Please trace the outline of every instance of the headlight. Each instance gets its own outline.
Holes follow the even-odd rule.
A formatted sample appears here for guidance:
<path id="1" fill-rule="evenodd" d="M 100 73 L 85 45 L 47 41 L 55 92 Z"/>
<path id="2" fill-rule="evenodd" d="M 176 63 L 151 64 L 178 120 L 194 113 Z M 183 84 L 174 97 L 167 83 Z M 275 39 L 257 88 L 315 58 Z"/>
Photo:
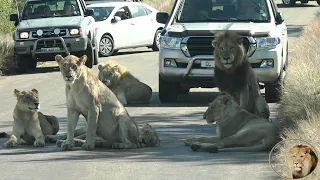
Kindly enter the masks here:
<path id="1" fill-rule="evenodd" d="M 73 29 L 70 29 L 70 34 L 73 35 L 80 35 L 80 29 L 75 29 L 77 28 Z"/>
<path id="2" fill-rule="evenodd" d="M 162 36 L 160 41 L 160 45 L 162 48 L 173 49 L 180 49 L 180 45 L 181 45 L 182 38 L 171 37 L 163 36 Z"/>
<path id="3" fill-rule="evenodd" d="M 257 49 L 272 49 L 276 48 L 276 46 L 280 43 L 280 39 L 277 37 L 266 37 L 262 38 L 256 38 L 257 45 Z"/>
<path id="4" fill-rule="evenodd" d="M 29 37 L 29 33 L 27 32 L 20 32 L 20 36 L 19 34 L 20 39 L 28 39 Z"/>

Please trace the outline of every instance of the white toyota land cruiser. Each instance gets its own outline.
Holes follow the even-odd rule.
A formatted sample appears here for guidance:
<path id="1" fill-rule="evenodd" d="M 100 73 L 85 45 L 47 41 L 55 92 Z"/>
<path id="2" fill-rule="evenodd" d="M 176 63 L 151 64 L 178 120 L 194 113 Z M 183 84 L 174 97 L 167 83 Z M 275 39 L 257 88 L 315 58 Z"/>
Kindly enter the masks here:
<path id="1" fill-rule="evenodd" d="M 235 31 L 243 37 L 244 43 L 249 61 L 257 76 L 259 82 L 263 84 L 261 88 L 265 88 L 265 98 L 267 102 L 278 102 L 281 96 L 281 89 L 286 70 L 288 66 L 288 45 L 287 30 L 282 13 L 278 11 L 277 6 L 273 0 L 176 0 L 170 15 L 164 12 L 157 13 L 157 22 L 166 24 L 161 34 L 159 56 L 159 97 L 162 102 L 173 102 L 177 100 L 178 94 L 188 93 L 190 88 L 212 88 L 216 87 L 214 80 L 214 65 L 212 41 L 216 32 L 223 30 L 228 30 Z"/>

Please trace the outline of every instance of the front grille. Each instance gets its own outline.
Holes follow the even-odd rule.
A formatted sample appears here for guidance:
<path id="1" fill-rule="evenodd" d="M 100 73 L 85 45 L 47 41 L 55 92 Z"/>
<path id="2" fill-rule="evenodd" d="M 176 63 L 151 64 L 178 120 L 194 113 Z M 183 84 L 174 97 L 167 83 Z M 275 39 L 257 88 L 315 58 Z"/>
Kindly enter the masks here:
<path id="1" fill-rule="evenodd" d="M 214 37 L 190 37 L 187 41 L 187 46 L 189 53 L 191 57 L 198 55 L 213 55 L 214 48 L 212 46 L 212 42 L 214 39 Z M 245 37 L 243 37 L 243 42 L 246 52 L 248 52 L 250 45 L 250 44 L 249 40 Z"/>
<path id="2" fill-rule="evenodd" d="M 42 48 L 48 48 L 59 47 L 60 49 L 64 49 L 63 45 L 61 41 L 62 40 L 56 39 L 52 40 L 40 40 L 38 41 L 36 50 L 38 50 Z M 68 44 L 65 45 L 68 46 Z"/>
<path id="3" fill-rule="evenodd" d="M 57 37 L 62 37 L 67 35 L 67 29 L 60 29 L 60 32 L 57 36 L 54 32 L 54 30 L 43 30 L 43 34 L 40 36 L 37 35 L 37 31 L 31 31 L 31 37 L 34 38 L 42 38 Z"/>

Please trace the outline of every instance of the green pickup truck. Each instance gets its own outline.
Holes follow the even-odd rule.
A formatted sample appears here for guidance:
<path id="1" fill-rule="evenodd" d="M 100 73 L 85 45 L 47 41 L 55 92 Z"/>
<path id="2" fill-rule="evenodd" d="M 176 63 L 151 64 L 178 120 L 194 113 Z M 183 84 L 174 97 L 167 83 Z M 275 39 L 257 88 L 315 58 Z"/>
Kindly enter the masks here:
<path id="1" fill-rule="evenodd" d="M 86 8 L 86 3 L 82 0 L 27 0 L 21 14 L 10 14 L 10 21 L 15 21 L 16 29 L 13 34 L 14 44 L 14 52 L 18 68 L 17 71 L 21 73 L 27 72 L 30 69 L 35 69 L 37 65 L 37 62 L 54 61 L 54 56 L 58 54 L 65 55 L 73 54 L 79 57 L 85 54 L 88 56 L 87 66 L 91 68 L 98 63 L 98 53 L 95 48 L 97 44 L 95 37 L 96 28 L 95 27 L 95 21 L 93 17 L 93 11 Z"/>

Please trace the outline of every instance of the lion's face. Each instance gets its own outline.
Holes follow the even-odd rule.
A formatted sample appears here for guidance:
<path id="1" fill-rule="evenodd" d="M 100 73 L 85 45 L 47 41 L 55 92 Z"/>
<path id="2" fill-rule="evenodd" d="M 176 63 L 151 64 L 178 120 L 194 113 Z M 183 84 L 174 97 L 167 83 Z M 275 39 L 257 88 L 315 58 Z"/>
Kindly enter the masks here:
<path id="1" fill-rule="evenodd" d="M 300 174 L 304 176 L 306 176 L 310 173 L 311 173 L 312 168 L 316 166 L 315 161 L 312 161 L 312 158 L 311 151 L 310 147 L 303 145 L 299 145 L 292 147 L 290 150 L 290 165 L 292 168 L 292 173 L 295 174 Z"/>
<path id="2" fill-rule="evenodd" d="M 226 32 L 218 34 L 217 35 L 212 43 L 212 45 L 214 48 L 214 57 L 216 64 L 217 67 L 228 70 L 233 68 L 242 63 L 243 58 L 244 54 L 244 50 L 242 42 L 242 38 L 236 34 L 228 31 L 226 31 Z"/>
<path id="3" fill-rule="evenodd" d="M 110 66 L 108 65 L 102 68 L 99 68 L 99 72 L 98 76 L 99 80 L 103 82 L 106 86 L 111 87 L 116 84 L 116 83 L 120 81 L 121 75 L 119 71 L 118 70 L 118 65 L 114 66 Z"/>
<path id="4" fill-rule="evenodd" d="M 142 143 L 147 147 L 152 147 L 159 146 L 162 141 L 159 138 L 155 130 L 155 129 L 151 128 L 153 127 L 147 123 L 144 123 L 142 127 L 140 132 L 141 142 Z"/>
<path id="5" fill-rule="evenodd" d="M 61 72 L 66 84 L 73 84 L 81 75 L 82 71 L 82 67 L 85 66 L 85 63 L 87 59 L 87 56 L 85 55 L 79 58 L 75 56 L 71 55 L 68 55 L 68 56 L 64 58 L 60 55 L 56 55 L 55 59 L 58 63 L 60 68 L 60 72 Z"/>
<path id="6" fill-rule="evenodd" d="M 232 98 L 229 94 L 222 92 L 209 104 L 209 106 L 205 112 L 202 118 L 206 120 L 208 124 L 211 124 L 217 121 L 217 119 L 222 115 L 220 114 L 224 114 L 226 110 L 231 103 L 234 103 Z"/>
<path id="7" fill-rule="evenodd" d="M 18 101 L 17 104 L 19 106 L 20 110 L 34 112 L 38 112 L 40 108 L 38 92 L 36 89 L 32 89 L 31 91 L 22 91 L 22 92 L 16 89 L 14 91 L 14 95 L 16 96 Z"/>

